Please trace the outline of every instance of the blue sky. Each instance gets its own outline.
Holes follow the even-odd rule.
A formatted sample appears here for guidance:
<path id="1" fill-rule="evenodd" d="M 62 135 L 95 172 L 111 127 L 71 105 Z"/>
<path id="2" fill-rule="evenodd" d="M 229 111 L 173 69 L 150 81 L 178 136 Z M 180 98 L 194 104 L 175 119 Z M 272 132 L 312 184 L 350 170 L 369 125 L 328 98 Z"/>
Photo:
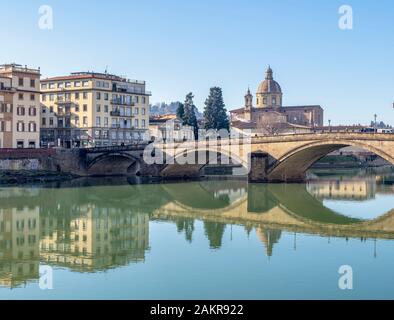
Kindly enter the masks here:
<path id="1" fill-rule="evenodd" d="M 194 92 L 196 104 L 201 111 L 211 86 L 222 86 L 227 110 L 243 106 L 243 97 L 249 85 L 254 93 L 269 63 L 273 69 L 275 78 L 282 86 L 285 105 L 320 104 L 325 108 L 325 120 L 331 119 L 334 124 L 369 123 L 375 112 L 380 120 L 394 124 L 394 65 L 393 61 L 394 45 L 394 2 L 389 0 L 373 1 L 361 0 L 331 1 L 303 0 L 142 0 L 137 1 L 115 0 L 110 1 L 92 0 L 79 1 L 31 0 L 0 0 L 1 7 L 0 32 L 1 39 L 0 62 L 15 62 L 35 67 L 40 66 L 44 77 L 67 74 L 72 71 L 91 70 L 102 72 L 108 66 L 109 72 L 147 81 L 148 87 L 153 93 L 152 102 L 183 100 L 188 91 Z M 54 29 L 43 31 L 38 28 L 38 8 L 46 3 L 54 9 Z M 354 23 L 353 30 L 341 30 L 338 26 L 339 15 L 338 10 L 342 4 L 352 5 Z"/>

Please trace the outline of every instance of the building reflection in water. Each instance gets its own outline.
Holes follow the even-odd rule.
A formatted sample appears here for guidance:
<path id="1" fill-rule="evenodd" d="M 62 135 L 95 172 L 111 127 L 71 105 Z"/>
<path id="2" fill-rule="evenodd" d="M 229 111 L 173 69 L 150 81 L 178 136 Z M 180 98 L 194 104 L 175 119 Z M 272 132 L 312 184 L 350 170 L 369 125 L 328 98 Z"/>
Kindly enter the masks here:
<path id="1" fill-rule="evenodd" d="M 212 250 L 219 250 L 222 246 L 225 233 L 230 231 L 232 225 L 243 226 L 248 234 L 254 232 L 263 244 L 267 256 L 273 255 L 275 245 L 280 241 L 283 232 L 315 234 L 319 236 L 353 238 L 379 238 L 394 239 L 394 210 L 373 221 L 365 221 L 345 216 L 325 207 L 323 199 L 355 200 L 360 201 L 374 198 L 383 189 L 376 185 L 376 177 L 362 180 L 352 179 L 312 181 L 306 185 L 265 184 L 248 184 L 239 180 L 160 184 L 130 185 L 124 180 L 125 185 L 107 186 L 95 186 L 86 181 L 70 188 L 0 188 L 0 286 L 17 287 L 38 279 L 40 263 L 57 267 L 64 267 L 77 272 L 97 272 L 145 261 L 146 253 L 149 249 L 149 221 L 161 221 L 174 223 L 178 232 L 184 234 L 185 240 L 191 244 L 198 220 Z"/>
<path id="2" fill-rule="evenodd" d="M 308 192 L 320 199 L 324 200 L 325 199 L 351 200 L 353 201 L 357 200 L 362 201 L 374 198 L 376 193 L 376 180 L 370 177 L 362 179 L 358 178 L 354 179 L 340 180 L 327 179 L 310 181 L 307 186 Z"/>

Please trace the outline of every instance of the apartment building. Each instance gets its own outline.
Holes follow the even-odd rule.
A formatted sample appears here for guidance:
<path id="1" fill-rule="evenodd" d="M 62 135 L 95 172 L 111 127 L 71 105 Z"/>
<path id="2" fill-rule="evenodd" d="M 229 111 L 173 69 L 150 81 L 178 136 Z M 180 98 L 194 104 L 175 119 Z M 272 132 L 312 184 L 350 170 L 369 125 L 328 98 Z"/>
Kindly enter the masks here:
<path id="1" fill-rule="evenodd" d="M 68 75 L 41 80 L 41 141 L 43 146 L 56 146 L 69 148 L 74 147 L 91 147 L 119 145 L 125 145 L 148 139 L 149 119 L 149 102 L 150 92 L 146 91 L 145 81 L 131 80 L 115 75 L 90 72 L 79 72 Z"/>
<path id="2" fill-rule="evenodd" d="M 0 148 L 39 148 L 40 130 L 39 125 L 40 117 L 39 113 L 40 107 L 40 70 L 27 68 L 17 64 L 6 64 L 0 66 Z"/>
<path id="3" fill-rule="evenodd" d="M 10 78 L 0 77 L 0 148 L 12 148 L 13 144 L 13 139 L 12 141 L 13 134 L 12 130 L 13 110 L 13 99 L 15 91 L 12 87 L 12 82 Z"/>

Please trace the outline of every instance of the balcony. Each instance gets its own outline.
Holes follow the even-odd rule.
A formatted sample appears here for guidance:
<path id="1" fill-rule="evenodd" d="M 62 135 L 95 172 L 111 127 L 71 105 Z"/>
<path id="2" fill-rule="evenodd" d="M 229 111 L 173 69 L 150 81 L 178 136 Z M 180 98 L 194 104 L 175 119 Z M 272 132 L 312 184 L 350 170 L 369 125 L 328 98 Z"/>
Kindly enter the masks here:
<path id="1" fill-rule="evenodd" d="M 118 99 L 113 99 L 111 100 L 111 104 L 117 105 L 134 106 L 135 106 L 135 103 L 133 102 L 128 102 L 122 99 L 116 98 Z"/>
<path id="2" fill-rule="evenodd" d="M 57 102 L 56 100 L 55 104 L 60 105 L 71 105 L 75 103 L 69 98 L 70 99 L 57 99 Z"/>
<path id="3" fill-rule="evenodd" d="M 0 83 L 0 91 L 17 91 L 15 90 L 11 87 L 8 87 L 6 86 L 2 83 Z"/>
<path id="4" fill-rule="evenodd" d="M 115 117 L 121 117 L 132 118 L 135 116 L 131 114 L 129 115 L 123 113 L 123 114 L 119 111 L 121 110 L 114 110 L 116 111 L 111 111 L 110 114 L 110 116 Z"/>
<path id="5" fill-rule="evenodd" d="M 72 112 L 71 114 L 71 110 L 59 110 L 56 114 L 57 117 L 60 117 L 71 116 Z"/>

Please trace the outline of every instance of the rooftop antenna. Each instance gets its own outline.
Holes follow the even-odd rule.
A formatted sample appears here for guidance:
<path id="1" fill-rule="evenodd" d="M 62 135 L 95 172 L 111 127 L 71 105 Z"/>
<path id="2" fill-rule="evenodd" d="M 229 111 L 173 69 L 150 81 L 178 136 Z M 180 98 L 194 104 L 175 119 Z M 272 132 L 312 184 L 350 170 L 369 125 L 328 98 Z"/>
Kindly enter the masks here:
<path id="1" fill-rule="evenodd" d="M 108 64 L 105 69 L 105 74 L 109 73 L 108 72 Z"/>

